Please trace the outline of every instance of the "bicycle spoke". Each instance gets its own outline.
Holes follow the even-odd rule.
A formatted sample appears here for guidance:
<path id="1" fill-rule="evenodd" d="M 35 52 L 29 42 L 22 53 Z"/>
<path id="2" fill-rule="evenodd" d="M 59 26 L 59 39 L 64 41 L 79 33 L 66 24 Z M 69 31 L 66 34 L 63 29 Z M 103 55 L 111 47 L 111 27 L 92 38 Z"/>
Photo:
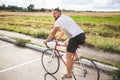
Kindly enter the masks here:
<path id="1" fill-rule="evenodd" d="M 86 61 L 90 64 L 87 65 L 82 63 L 82 60 L 80 64 L 80 62 L 78 63 L 79 62 L 75 63 L 74 61 L 73 66 L 73 73 L 74 77 L 78 80 L 78 79 L 81 80 L 99 80 L 99 72 L 96 66 L 92 61 L 88 60 Z"/>
<path id="2" fill-rule="evenodd" d="M 58 58 L 52 50 L 47 50 L 43 53 L 42 58 L 42 64 L 46 72 L 54 74 L 52 73 L 56 73 L 59 68 L 59 59 Z"/>

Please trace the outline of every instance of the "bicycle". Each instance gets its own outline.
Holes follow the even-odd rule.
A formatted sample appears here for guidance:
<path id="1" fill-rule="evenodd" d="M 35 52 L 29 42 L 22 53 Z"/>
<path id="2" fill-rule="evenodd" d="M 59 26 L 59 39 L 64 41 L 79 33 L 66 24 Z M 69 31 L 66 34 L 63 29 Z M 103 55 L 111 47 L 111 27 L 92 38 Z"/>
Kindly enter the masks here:
<path id="1" fill-rule="evenodd" d="M 96 65 L 93 61 L 86 58 L 82 57 L 75 59 L 74 60 L 75 55 L 74 53 L 72 58 L 73 62 L 73 66 L 72 73 L 75 80 L 79 79 L 82 80 L 91 80 L 89 79 L 94 80 L 99 80 L 100 74 L 99 75 L 99 70 Z M 55 74 L 59 69 L 60 65 L 60 60 L 66 65 L 67 65 L 63 58 L 62 57 L 62 56 L 58 49 L 56 48 L 59 46 L 65 46 L 61 44 L 60 45 L 56 39 L 55 41 L 55 45 L 53 49 L 49 49 L 51 48 L 46 44 L 45 44 L 48 49 L 45 50 L 42 55 L 41 59 L 42 65 L 46 72 L 51 74 Z M 90 78 L 93 77 L 92 79 Z M 92 74 L 93 73 L 95 74 Z"/>
<path id="2" fill-rule="evenodd" d="M 57 78 L 53 75 L 49 73 L 45 73 L 44 78 L 44 80 L 57 80 Z"/>

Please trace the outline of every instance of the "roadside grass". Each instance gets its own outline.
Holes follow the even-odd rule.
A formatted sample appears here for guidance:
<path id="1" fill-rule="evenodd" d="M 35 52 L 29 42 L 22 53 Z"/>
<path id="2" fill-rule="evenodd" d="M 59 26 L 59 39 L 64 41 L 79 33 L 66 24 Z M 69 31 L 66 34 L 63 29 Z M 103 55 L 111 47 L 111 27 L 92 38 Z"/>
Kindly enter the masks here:
<path id="1" fill-rule="evenodd" d="M 31 41 L 29 40 L 19 38 L 15 38 L 15 39 L 17 42 L 15 45 L 22 47 L 25 47 L 26 42 L 27 43 L 31 43 Z"/>
<path id="2" fill-rule="evenodd" d="M 120 80 L 120 63 L 118 63 L 118 67 L 119 69 L 114 71 L 110 73 L 110 80 Z"/>
<path id="3" fill-rule="evenodd" d="M 120 39 L 115 39 L 117 38 L 111 37 L 105 38 L 100 36 L 88 35 L 86 41 L 88 43 L 85 43 L 89 46 L 94 47 L 99 49 L 99 48 L 105 51 L 107 51 L 113 53 L 120 53 Z"/>
<path id="4" fill-rule="evenodd" d="M 120 21 L 120 16 L 113 16 L 105 17 L 87 16 L 71 16 L 77 23 L 85 32 L 87 37 L 86 42 L 87 45 L 93 47 L 101 49 L 105 51 L 112 52 L 112 53 L 116 53 L 120 54 L 120 26 L 119 19 Z M 35 37 L 40 38 L 46 39 L 50 32 L 54 24 L 54 20 L 52 16 L 20 16 L 0 15 L 0 29 L 2 30 L 6 30 L 13 31 L 21 33 Z M 64 40 L 68 37 L 64 37 L 63 40 Z M 59 35 L 59 34 L 60 33 L 56 34 Z"/>

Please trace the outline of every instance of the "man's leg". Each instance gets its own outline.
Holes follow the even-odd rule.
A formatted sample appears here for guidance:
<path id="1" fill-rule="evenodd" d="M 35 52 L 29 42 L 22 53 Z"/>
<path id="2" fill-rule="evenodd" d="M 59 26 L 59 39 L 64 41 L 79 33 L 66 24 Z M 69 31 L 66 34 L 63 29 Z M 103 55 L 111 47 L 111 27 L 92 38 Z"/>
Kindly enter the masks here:
<path id="1" fill-rule="evenodd" d="M 72 57 L 74 53 L 67 52 L 66 56 L 67 62 L 66 60 L 67 63 L 67 67 L 66 65 L 67 71 L 67 75 L 68 77 L 71 76 L 72 72 L 72 64 L 73 60 L 72 62 Z"/>
<path id="2" fill-rule="evenodd" d="M 74 54 L 76 51 L 78 44 L 75 42 L 77 42 L 74 38 L 70 38 L 72 39 L 69 39 L 68 45 L 67 48 L 66 52 L 67 50 L 66 54 L 66 58 L 67 62 L 66 60 L 67 66 L 66 64 L 67 71 L 67 75 L 68 77 L 72 76 L 72 72 L 73 60 L 72 58 Z"/>
<path id="3" fill-rule="evenodd" d="M 72 58 L 72 64 L 77 58 L 78 60 L 78 56 L 77 53 L 75 53 Z"/>

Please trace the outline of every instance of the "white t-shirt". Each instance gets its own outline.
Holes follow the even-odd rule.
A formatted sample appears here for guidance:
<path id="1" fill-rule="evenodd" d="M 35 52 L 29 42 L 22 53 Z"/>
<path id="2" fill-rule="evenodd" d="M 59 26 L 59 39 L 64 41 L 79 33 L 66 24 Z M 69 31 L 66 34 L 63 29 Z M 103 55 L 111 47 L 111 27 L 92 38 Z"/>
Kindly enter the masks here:
<path id="1" fill-rule="evenodd" d="M 71 38 L 77 36 L 79 34 L 84 32 L 71 18 L 69 16 L 61 15 L 55 22 L 54 26 L 57 27 L 61 27 L 69 38 Z"/>

